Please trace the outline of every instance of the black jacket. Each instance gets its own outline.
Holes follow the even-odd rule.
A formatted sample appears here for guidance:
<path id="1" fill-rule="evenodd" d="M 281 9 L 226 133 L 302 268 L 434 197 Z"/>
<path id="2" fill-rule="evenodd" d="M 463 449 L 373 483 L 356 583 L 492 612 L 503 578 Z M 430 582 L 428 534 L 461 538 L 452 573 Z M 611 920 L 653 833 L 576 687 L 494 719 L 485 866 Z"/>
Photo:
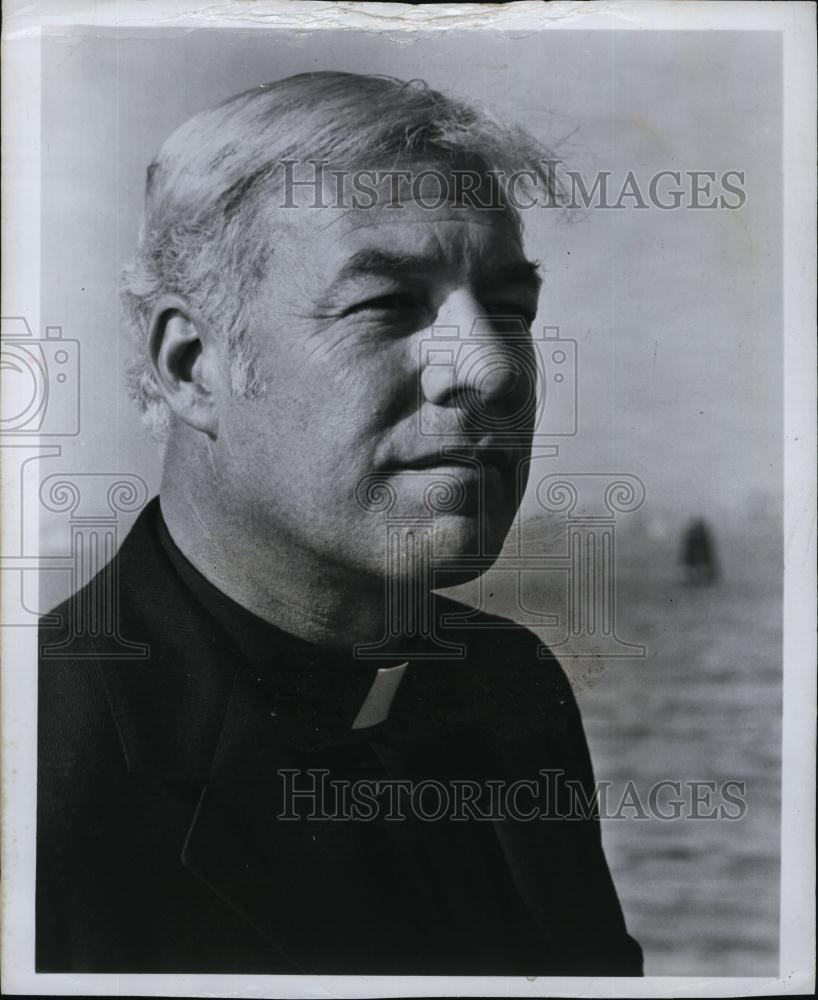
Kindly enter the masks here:
<path id="1" fill-rule="evenodd" d="M 552 818 L 566 811 L 566 797 L 550 803 L 551 819 L 452 820 L 386 819 L 383 808 L 367 821 L 302 817 L 316 797 L 299 799 L 299 818 L 286 820 L 286 787 L 310 788 L 322 769 L 334 780 L 440 782 L 431 788 L 431 811 L 458 782 L 536 780 L 542 769 L 561 772 L 589 794 L 594 780 L 581 723 L 569 684 L 558 664 L 526 630 L 484 615 L 445 631 L 446 640 L 463 643 L 464 659 L 411 664 L 385 724 L 353 732 L 349 726 L 374 674 L 374 665 L 345 663 L 262 622 L 213 589 L 171 545 L 155 499 L 143 512 L 113 561 L 94 581 L 55 611 L 63 625 L 40 631 L 36 969 L 41 972 L 641 975 L 641 950 L 627 932 L 601 846 L 598 819 Z M 135 645 L 126 650 L 106 632 L 99 608 L 118 602 L 119 636 Z M 466 609 L 441 598 L 437 615 L 460 614 Z M 521 813 L 535 806 L 526 787 L 515 801 Z M 333 813 L 329 799 L 320 799 L 318 813 Z"/>

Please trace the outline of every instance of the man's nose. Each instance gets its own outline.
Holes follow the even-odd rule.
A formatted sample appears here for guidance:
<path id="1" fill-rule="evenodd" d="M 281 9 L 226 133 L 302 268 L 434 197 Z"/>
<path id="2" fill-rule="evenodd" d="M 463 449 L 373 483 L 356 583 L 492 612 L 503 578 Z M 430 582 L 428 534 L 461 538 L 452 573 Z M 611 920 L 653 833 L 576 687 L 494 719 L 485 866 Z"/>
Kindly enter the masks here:
<path id="1" fill-rule="evenodd" d="M 421 374 L 422 393 L 428 402 L 442 406 L 460 404 L 470 409 L 481 410 L 502 405 L 510 396 L 519 394 L 522 381 L 528 382 L 526 360 L 530 351 L 527 334 L 523 328 L 516 332 L 499 329 L 508 323 L 499 324 L 485 313 L 474 296 L 466 291 L 459 290 L 450 295 L 437 313 L 432 336 L 425 341 L 426 356 Z"/>

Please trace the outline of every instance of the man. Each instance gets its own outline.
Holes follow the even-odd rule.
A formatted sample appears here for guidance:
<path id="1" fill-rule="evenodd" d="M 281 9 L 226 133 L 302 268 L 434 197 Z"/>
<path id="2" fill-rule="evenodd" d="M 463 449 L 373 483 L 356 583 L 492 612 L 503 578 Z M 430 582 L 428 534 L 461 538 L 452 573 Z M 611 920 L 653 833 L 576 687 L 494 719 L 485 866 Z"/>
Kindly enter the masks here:
<path id="1" fill-rule="evenodd" d="M 432 594 L 433 588 L 474 579 L 495 560 L 523 496 L 536 414 L 534 351 L 528 329 L 536 313 L 540 279 L 522 248 L 520 223 L 507 181 L 481 201 L 453 193 L 464 177 L 496 181 L 524 169 L 542 178 L 533 140 L 417 83 L 339 73 L 314 73 L 256 88 L 192 119 L 171 136 L 150 168 L 140 246 L 123 291 L 140 349 L 131 382 L 147 422 L 166 440 L 161 495 L 145 509 L 110 567 L 58 611 L 63 627 L 42 632 L 37 889 L 37 967 L 40 971 L 639 975 L 642 954 L 625 929 L 593 814 L 567 818 L 563 793 L 544 819 L 516 794 L 543 773 L 561 773 L 590 795 L 594 781 L 577 708 L 561 668 L 527 631 Z M 81 650 L 70 629 L 118 587 L 120 634 L 150 651 L 144 659 L 107 659 L 89 627 Z M 456 789 L 469 792 L 456 810 L 441 816 L 437 804 Z M 516 787 L 501 810 L 491 798 Z"/>

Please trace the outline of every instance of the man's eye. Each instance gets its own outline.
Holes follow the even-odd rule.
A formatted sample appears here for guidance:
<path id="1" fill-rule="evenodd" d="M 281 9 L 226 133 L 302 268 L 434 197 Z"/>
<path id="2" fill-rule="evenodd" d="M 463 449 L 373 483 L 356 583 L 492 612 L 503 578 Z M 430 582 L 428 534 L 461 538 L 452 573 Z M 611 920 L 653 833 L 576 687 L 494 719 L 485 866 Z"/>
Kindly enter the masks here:
<path id="1" fill-rule="evenodd" d="M 403 312 L 421 308 L 421 304 L 416 297 L 408 293 L 392 293 L 371 298 L 356 304 L 346 310 L 344 315 L 348 315 L 367 311 L 386 312 L 394 311 Z"/>

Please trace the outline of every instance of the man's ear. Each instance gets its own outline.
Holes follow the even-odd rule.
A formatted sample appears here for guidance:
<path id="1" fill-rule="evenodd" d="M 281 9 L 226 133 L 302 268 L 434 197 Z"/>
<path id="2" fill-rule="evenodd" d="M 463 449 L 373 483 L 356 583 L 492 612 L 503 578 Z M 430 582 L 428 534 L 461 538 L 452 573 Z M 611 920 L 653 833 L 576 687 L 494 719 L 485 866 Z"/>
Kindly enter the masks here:
<path id="1" fill-rule="evenodd" d="M 216 338 L 208 325 L 193 315 L 184 301 L 176 296 L 166 295 L 158 299 L 152 315 L 148 345 L 149 355 L 158 384 L 165 400 L 177 418 L 215 440 L 218 435 L 218 408 L 221 354 Z"/>

